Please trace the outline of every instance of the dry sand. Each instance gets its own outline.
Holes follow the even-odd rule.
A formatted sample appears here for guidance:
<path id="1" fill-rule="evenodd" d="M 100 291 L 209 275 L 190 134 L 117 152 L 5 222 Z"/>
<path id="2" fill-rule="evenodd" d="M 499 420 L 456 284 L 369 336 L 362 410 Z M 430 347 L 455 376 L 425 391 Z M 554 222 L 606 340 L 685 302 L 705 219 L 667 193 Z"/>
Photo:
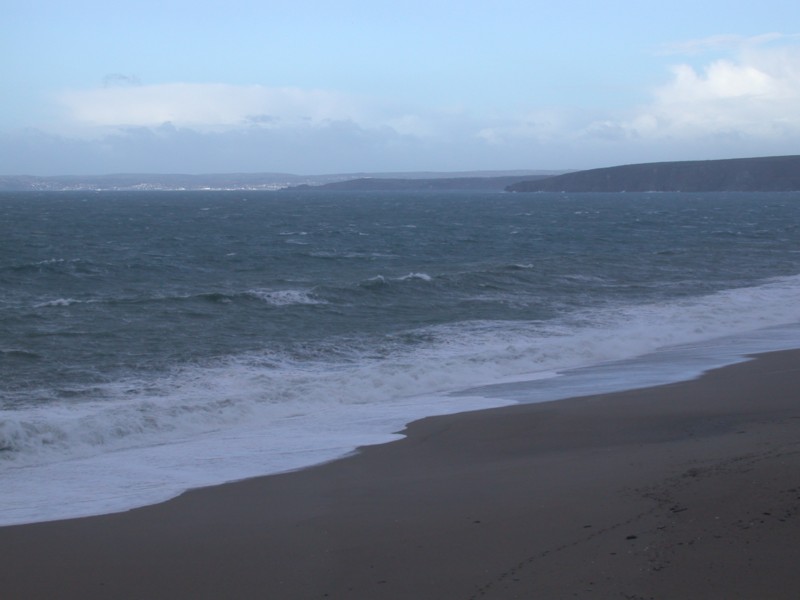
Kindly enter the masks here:
<path id="1" fill-rule="evenodd" d="M 800 350 L 762 355 L 756 360 L 710 372 L 699 380 L 627 392 L 426 419 L 409 425 L 405 440 L 368 448 L 348 458 L 306 470 L 193 491 L 162 504 L 113 515 L 0 528 L 0 596 L 5 599 L 317 599 L 557 599 L 561 598 L 694 599 L 800 599 Z"/>

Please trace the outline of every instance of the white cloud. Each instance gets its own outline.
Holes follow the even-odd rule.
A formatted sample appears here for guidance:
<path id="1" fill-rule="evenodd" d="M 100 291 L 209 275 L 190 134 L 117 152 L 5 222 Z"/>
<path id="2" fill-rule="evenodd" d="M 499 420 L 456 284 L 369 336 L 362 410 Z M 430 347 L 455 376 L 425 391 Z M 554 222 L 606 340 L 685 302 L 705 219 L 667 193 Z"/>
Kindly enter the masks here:
<path id="1" fill-rule="evenodd" d="M 664 83 L 650 91 L 650 100 L 645 104 L 615 113 L 561 108 L 532 110 L 515 118 L 495 119 L 477 130 L 476 136 L 492 147 L 521 147 L 524 142 L 544 155 L 548 148 L 575 158 L 576 163 L 561 163 L 570 166 L 584 164 L 590 156 L 600 165 L 631 162 L 796 153 L 800 141 L 800 36 L 767 34 L 753 37 L 718 36 L 683 44 L 683 52 L 713 51 L 711 55 L 673 65 Z"/>
<path id="2" fill-rule="evenodd" d="M 165 84 L 102 88 L 70 91 L 61 94 L 60 99 L 73 120 L 86 125 L 100 127 L 139 126 L 149 127 L 168 122 L 181 126 L 204 128 L 230 127 L 256 123 L 268 126 L 281 122 L 300 122 L 315 123 L 339 120 L 351 120 L 359 122 L 373 118 L 366 102 L 344 94 L 322 90 L 306 90 L 295 88 L 271 88 L 257 85 L 243 86 L 220 84 L 169 83 Z"/>
<path id="3" fill-rule="evenodd" d="M 526 139 L 541 143 L 547 143 L 556 140 L 563 140 L 571 135 L 576 129 L 575 122 L 581 118 L 571 110 L 560 108 L 542 108 L 529 111 L 518 117 L 495 118 L 490 122 L 485 122 L 476 135 L 479 139 L 496 146 Z"/>
<path id="4" fill-rule="evenodd" d="M 493 148 L 518 144 L 525 139 L 535 144 L 600 142 L 608 144 L 647 140 L 695 140 L 706 137 L 775 139 L 800 136 L 800 36 L 770 33 L 751 37 L 723 35 L 673 44 L 672 51 L 687 54 L 714 52 L 705 62 L 684 62 L 671 66 L 669 81 L 651 91 L 651 102 L 624 115 L 559 108 L 536 107 L 519 115 L 473 115 L 394 105 L 391 101 L 360 97 L 335 91 L 248 85 L 175 83 L 152 85 L 118 85 L 63 93 L 59 98 L 74 123 L 104 134 L 122 127 L 157 127 L 164 123 L 200 131 L 224 131 L 254 128 L 297 132 L 302 129 L 326 127 L 332 123 L 351 123 L 359 129 L 415 138 L 436 138 L 442 141 L 472 139 Z"/>
<path id="5" fill-rule="evenodd" d="M 292 134 L 307 138 L 314 135 L 313 130 L 326 130 L 337 124 L 348 124 L 384 137 L 403 136 L 414 138 L 448 138 L 454 130 L 463 129 L 466 119 L 463 114 L 397 105 L 391 101 L 356 96 L 335 91 L 294 88 L 272 88 L 260 85 L 200 84 L 173 83 L 154 85 L 123 85 L 65 92 L 58 99 L 67 112 L 67 121 L 61 127 L 62 133 L 97 139 L 114 132 L 134 127 L 157 128 L 167 123 L 179 128 L 190 128 L 199 132 L 244 131 L 258 129 Z"/>
<path id="6" fill-rule="evenodd" d="M 385 125 L 401 135 L 406 135 L 418 137 L 426 137 L 435 135 L 436 131 L 431 122 L 418 115 L 410 114 L 402 114 L 385 119 Z"/>
<path id="7" fill-rule="evenodd" d="M 670 81 L 652 91 L 652 102 L 639 109 L 633 117 L 620 122 L 620 126 L 632 137 L 657 140 L 666 138 L 690 140 L 718 136 L 758 139 L 781 139 L 800 136 L 800 45 L 770 45 L 766 43 L 775 40 L 787 41 L 788 36 L 769 35 L 756 38 L 738 39 L 735 56 L 715 59 L 699 67 L 684 63 L 672 66 Z"/>

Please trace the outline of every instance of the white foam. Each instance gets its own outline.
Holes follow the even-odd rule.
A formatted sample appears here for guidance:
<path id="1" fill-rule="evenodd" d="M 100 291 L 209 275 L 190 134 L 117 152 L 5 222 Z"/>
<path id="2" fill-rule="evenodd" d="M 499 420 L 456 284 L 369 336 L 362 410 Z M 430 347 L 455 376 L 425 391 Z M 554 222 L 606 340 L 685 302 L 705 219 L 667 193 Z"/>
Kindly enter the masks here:
<path id="1" fill-rule="evenodd" d="M 617 361 L 629 361 L 671 346 L 681 347 L 659 363 L 670 366 L 670 376 L 692 374 L 728 354 L 739 352 L 745 347 L 732 341 L 719 342 L 712 361 L 707 360 L 710 339 L 759 339 L 758 351 L 800 345 L 800 329 L 782 326 L 800 323 L 799 276 L 776 279 L 760 286 L 730 290 L 698 298 L 634 306 L 619 306 L 578 312 L 550 322 L 466 322 L 419 330 L 426 343 L 413 347 L 400 343 L 380 353 L 359 350 L 360 346 L 332 339 L 329 352 L 322 345 L 315 353 L 331 360 L 308 361 L 268 352 L 234 357 L 214 365 L 189 366 L 155 380 L 121 381 L 98 388 L 103 401 L 33 407 L 6 411 L 0 424 L 0 468 L 4 489 L 0 499 L 0 525 L 122 510 L 168 498 L 188 488 L 303 467 L 346 454 L 359 445 L 391 440 L 406 422 L 423 416 L 492 406 L 533 397 L 529 388 L 521 397 L 469 397 L 447 394 L 473 386 L 541 378 L 539 401 L 557 397 L 555 373 Z M 601 379 L 628 387 L 648 384 L 658 360 L 637 371 L 633 362 L 615 371 L 591 372 L 583 381 L 595 392 Z M 580 379 L 559 376 L 557 385 L 572 385 L 568 394 L 581 393 Z M 696 348 L 703 357 L 689 361 L 687 348 Z"/>
<path id="2" fill-rule="evenodd" d="M 94 456 L 42 464 L 36 468 L 10 468 L 3 474 L 4 492 L 0 500 L 0 525 L 60 519 L 120 511 L 169 499 L 187 489 L 262 475 L 298 469 L 342 457 L 358 446 L 389 442 L 399 437 L 395 432 L 401 430 L 407 421 L 426 416 L 507 405 L 509 401 L 478 398 L 469 399 L 425 398 L 421 397 L 390 405 L 351 404 L 340 406 L 334 411 L 295 409 L 280 417 L 271 419 L 267 430 L 262 421 L 231 429 L 216 429 L 200 437 L 175 439 L 168 446 L 154 445 L 124 449 Z"/>
<path id="3" fill-rule="evenodd" d="M 304 290 L 265 290 L 256 289 L 248 291 L 248 294 L 269 304 L 276 306 L 299 305 L 306 305 L 325 304 L 325 301 L 314 296 L 310 291 Z"/>
<path id="4" fill-rule="evenodd" d="M 82 301 L 70 298 L 59 298 L 54 300 L 38 303 L 34 305 L 34 308 L 57 307 L 62 307 L 69 306 L 74 304 L 81 303 Z"/>
<path id="5" fill-rule="evenodd" d="M 432 277 L 425 273 L 410 273 L 407 275 L 399 278 L 400 281 L 413 280 L 420 280 L 428 282 L 432 281 Z"/>

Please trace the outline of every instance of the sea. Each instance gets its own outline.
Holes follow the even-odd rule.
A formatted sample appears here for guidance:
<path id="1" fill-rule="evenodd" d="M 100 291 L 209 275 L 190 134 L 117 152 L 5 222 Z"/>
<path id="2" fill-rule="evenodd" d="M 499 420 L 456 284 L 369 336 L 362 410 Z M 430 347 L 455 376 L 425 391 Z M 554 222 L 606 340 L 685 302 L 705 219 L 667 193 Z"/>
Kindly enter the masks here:
<path id="1" fill-rule="evenodd" d="M 495 192 L 347 192 L 310 189 L 276 191 L 4 192 L 0 196 L 0 524 L 9 525 L 114 512 L 163 501 L 192 488 L 303 468 L 346 456 L 362 446 L 397 440 L 406 424 L 422 417 L 654 385 L 696 377 L 706 370 L 746 359 L 750 353 L 800 347 L 800 193 L 719 193 L 519 194 Z"/>

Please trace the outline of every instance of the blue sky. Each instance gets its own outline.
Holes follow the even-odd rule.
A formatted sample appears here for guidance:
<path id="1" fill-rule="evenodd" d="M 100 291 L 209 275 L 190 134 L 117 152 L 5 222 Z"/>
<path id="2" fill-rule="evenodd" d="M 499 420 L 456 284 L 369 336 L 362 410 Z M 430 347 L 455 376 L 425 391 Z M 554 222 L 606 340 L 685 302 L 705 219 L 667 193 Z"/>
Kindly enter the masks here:
<path id="1" fill-rule="evenodd" d="M 663 160 L 700 159 L 800 153 L 800 2 L 736 2 L 534 1 L 454 2 L 270 1 L 70 1 L 4 0 L 0 22 L 0 174 L 79 174 L 121 172 L 291 172 L 305 174 L 368 171 L 542 169 L 571 169 Z"/>

